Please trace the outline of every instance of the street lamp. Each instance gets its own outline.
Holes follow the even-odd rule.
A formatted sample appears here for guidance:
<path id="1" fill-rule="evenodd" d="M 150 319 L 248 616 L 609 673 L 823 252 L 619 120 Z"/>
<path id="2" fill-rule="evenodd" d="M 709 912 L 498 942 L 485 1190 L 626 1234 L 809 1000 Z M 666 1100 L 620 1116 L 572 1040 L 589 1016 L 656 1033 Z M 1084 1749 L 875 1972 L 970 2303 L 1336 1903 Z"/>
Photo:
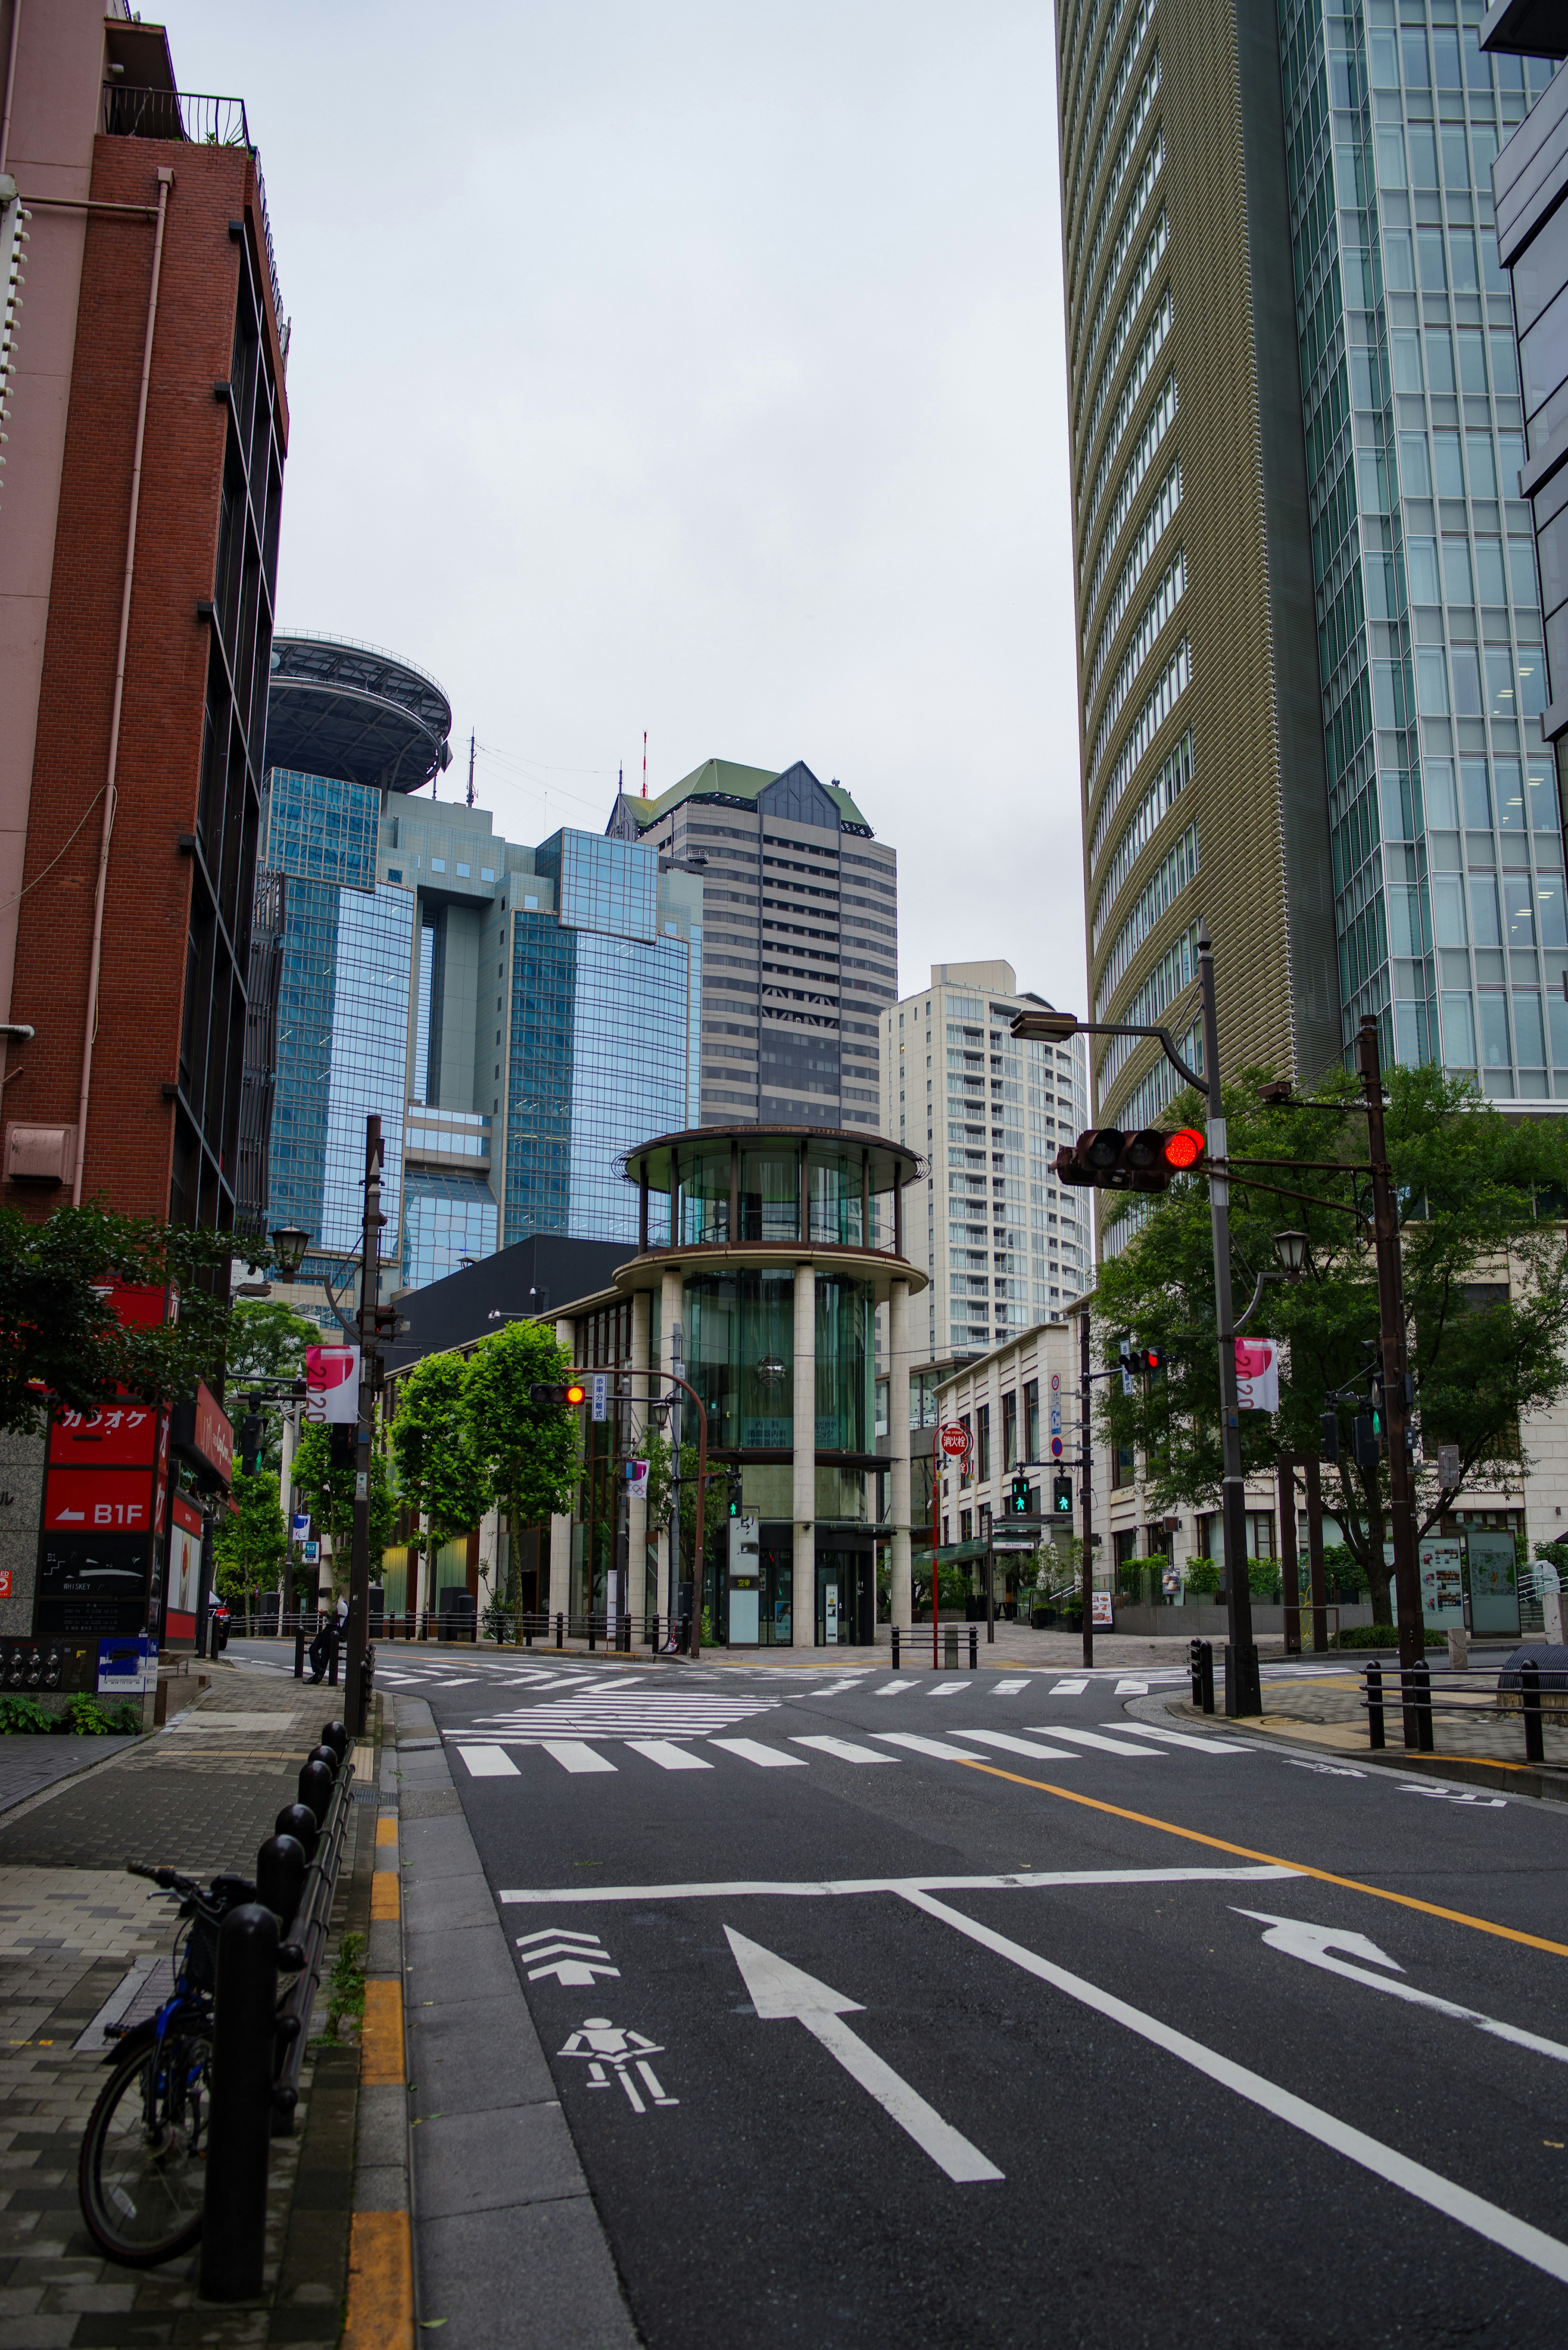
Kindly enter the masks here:
<path id="1" fill-rule="evenodd" d="M 276 1269 L 285 1281 L 293 1281 L 298 1274 L 310 1240 L 310 1232 L 296 1225 L 284 1225 L 275 1229 L 271 1236 Z"/>
<path id="2" fill-rule="evenodd" d="M 1310 1244 L 1308 1233 L 1301 1231 L 1284 1230 L 1273 1234 L 1273 1247 L 1277 1260 L 1286 1277 L 1293 1281 L 1299 1279 L 1305 1267 Z"/>

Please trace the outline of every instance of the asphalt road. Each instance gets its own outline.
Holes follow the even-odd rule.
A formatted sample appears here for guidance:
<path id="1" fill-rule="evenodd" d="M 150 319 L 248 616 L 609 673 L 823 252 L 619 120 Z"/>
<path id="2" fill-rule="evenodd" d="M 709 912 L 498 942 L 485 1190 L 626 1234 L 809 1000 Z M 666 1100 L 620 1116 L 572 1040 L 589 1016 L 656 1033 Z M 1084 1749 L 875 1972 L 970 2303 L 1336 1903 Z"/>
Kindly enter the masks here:
<path id="1" fill-rule="evenodd" d="M 1117 1675 L 890 1673 L 456 1658 L 380 1649 L 379 1678 L 429 1699 L 638 2322 L 653 2350 L 923 2345 L 1559 2343 L 1568 2310 L 1568 1811 L 1339 1764 L 1174 1723 L 1151 1701 L 1178 1679 L 1116 1691 Z"/>

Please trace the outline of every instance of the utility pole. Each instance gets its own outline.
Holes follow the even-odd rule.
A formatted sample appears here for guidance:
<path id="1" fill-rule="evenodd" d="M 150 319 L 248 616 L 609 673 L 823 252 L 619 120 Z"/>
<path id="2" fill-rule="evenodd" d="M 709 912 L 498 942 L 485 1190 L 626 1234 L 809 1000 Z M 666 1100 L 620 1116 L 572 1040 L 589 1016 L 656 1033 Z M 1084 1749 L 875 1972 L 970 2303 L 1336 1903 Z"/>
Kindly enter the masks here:
<path id="1" fill-rule="evenodd" d="M 1241 1460 L 1231 1272 L 1228 1179 L 1211 1170 L 1209 1177 L 1214 1265 L 1222 1446 L 1222 1500 L 1229 1631 L 1225 1653 L 1225 1711 L 1231 1718 L 1262 1713 L 1260 1664 L 1252 1633 L 1245 1525 L 1245 1490 Z M 1228 1154 L 1223 1110 L 1212 946 L 1206 924 L 1199 920 L 1197 938 L 1202 1003 L 1205 1087 L 1208 1098 L 1207 1150 L 1210 1161 L 1224 1164 Z"/>
<path id="2" fill-rule="evenodd" d="M 1308 1532 L 1310 1588 L 1313 1612 L 1313 1647 L 1314 1653 L 1327 1651 L 1328 1643 L 1321 1492 L 1319 1460 L 1315 1454 L 1308 1454 L 1303 1462 Z"/>
<path id="3" fill-rule="evenodd" d="M 1402 1678 L 1425 1659 L 1424 1620 L 1419 1592 L 1413 1486 L 1407 1433 L 1406 1324 L 1397 1214 L 1386 1147 L 1378 1024 L 1375 1015 L 1366 1015 L 1359 1025 L 1356 1055 L 1366 1110 L 1378 1293 L 1384 1412 L 1388 1451 L 1391 1529 Z M 1406 1743 L 1416 1744 L 1414 1710 L 1406 1702 Z"/>
<path id="4" fill-rule="evenodd" d="M 1082 1636 L 1083 1665 L 1091 1669 L 1094 1661 L 1093 1622 L 1093 1508 L 1091 1423 L 1092 1385 L 1091 1353 L 1091 1315 L 1086 1306 L 1080 1314 L 1080 1347 L 1081 1439 L 1080 1449 L 1083 1546 L 1081 1567 Z"/>
<path id="5" fill-rule="evenodd" d="M 364 1664 L 369 1640 L 369 1566 L 371 1440 L 378 1387 L 379 1347 L 378 1323 L 379 1235 L 385 1221 L 380 1209 L 382 1144 L 380 1117 L 373 1114 L 367 1118 L 360 1305 L 358 1323 L 362 1355 L 355 1455 L 356 1476 L 347 1641 L 348 1653 L 346 1697 L 347 1725 L 353 1738 L 363 1729 Z"/>
<path id="6" fill-rule="evenodd" d="M 471 809 L 474 805 L 475 795 L 474 788 L 474 776 L 476 740 L 474 732 L 471 731 L 470 754 L 466 804 Z"/>

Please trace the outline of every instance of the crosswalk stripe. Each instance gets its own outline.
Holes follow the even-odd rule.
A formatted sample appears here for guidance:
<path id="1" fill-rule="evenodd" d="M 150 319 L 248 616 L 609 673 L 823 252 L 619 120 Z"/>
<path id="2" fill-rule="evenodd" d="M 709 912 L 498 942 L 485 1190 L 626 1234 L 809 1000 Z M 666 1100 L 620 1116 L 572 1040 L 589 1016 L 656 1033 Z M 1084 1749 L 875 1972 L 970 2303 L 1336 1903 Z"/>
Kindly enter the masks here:
<path id="1" fill-rule="evenodd" d="M 940 1740 L 906 1732 L 874 1732 L 875 1736 L 886 1742 L 894 1743 L 918 1752 L 939 1759 L 970 1760 L 964 1750 Z"/>
<path id="2" fill-rule="evenodd" d="M 584 1742 L 571 1740 L 546 1740 L 542 1742 L 543 1747 L 562 1768 L 572 1773 L 614 1773 L 618 1766 Z"/>
<path id="3" fill-rule="evenodd" d="M 1080 1677 L 1060 1680 L 1045 1694 L 1052 1696 L 1075 1696 L 1083 1693 L 1088 1685 L 1086 1678 Z"/>
<path id="4" fill-rule="evenodd" d="M 995 1695 L 1012 1694 L 1026 1689 L 1029 1685 L 1028 1679 L 1003 1679 L 995 1684 L 992 1693 Z"/>
<path id="5" fill-rule="evenodd" d="M 888 1764 L 895 1763 L 898 1758 L 881 1754 L 869 1748 L 832 1736 L 795 1736 L 790 1742 L 804 1744 L 852 1763 L 862 1764 L 878 1763 Z"/>
<path id="6" fill-rule="evenodd" d="M 935 1685 L 926 1693 L 932 1697 L 938 1697 L 969 1688 L 971 1684 L 966 1679 L 941 1682 Z"/>
<path id="7" fill-rule="evenodd" d="M 1033 1742 L 1010 1734 L 985 1731 L 959 1731 L 955 1735 L 979 1742 L 992 1748 L 1039 1759 L 1056 1761 L 1076 1761 L 1084 1758 L 1069 1750 Z"/>
<path id="8" fill-rule="evenodd" d="M 879 1697 L 898 1692 L 919 1685 L 916 1680 L 906 1679 L 896 1679 L 888 1681 L 872 1693 Z"/>
<path id="9" fill-rule="evenodd" d="M 1193 1735 L 1140 1722 L 1133 1726 L 1137 1736 L 1187 1749 L 1210 1756 L 1241 1755 L 1251 1753 L 1255 1750 L 1239 1741 Z"/>
<path id="10" fill-rule="evenodd" d="M 471 1774 L 476 1778 L 500 1777 L 519 1775 L 516 1765 L 503 1749 L 492 1746 L 460 1746 L 459 1751 Z"/>
<path id="11" fill-rule="evenodd" d="M 740 1738 L 716 1738 L 707 1742 L 762 1768 L 809 1767 L 805 1759 L 790 1756 L 776 1748 L 743 1737 Z"/>
<path id="12" fill-rule="evenodd" d="M 1148 1686 L 1147 1680 L 1128 1678 L 1117 1679 L 1113 1694 L 1119 1696 L 1126 1694 L 1135 1694 L 1143 1695 L 1147 1693 Z"/>
<path id="13" fill-rule="evenodd" d="M 645 1756 L 661 1769 L 669 1771 L 711 1770 L 712 1765 L 686 1748 L 665 1740 L 628 1740 L 624 1742 L 629 1749 Z"/>
<path id="14" fill-rule="evenodd" d="M 1067 1728 L 1054 1724 L 1044 1727 L 1044 1734 L 1067 1740 L 1074 1743 L 1120 1755 L 1134 1755 L 1161 1759 L 1161 1751 L 1158 1746 L 1135 1744 L 1119 1738 L 1108 1738 L 1097 1732 Z"/>

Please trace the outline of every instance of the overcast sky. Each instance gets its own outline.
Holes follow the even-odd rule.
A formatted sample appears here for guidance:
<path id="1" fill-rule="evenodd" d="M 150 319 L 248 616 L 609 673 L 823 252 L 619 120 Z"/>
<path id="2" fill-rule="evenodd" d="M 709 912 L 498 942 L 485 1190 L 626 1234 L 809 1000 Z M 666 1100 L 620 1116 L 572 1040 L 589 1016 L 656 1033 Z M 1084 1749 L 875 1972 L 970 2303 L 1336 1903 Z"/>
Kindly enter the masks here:
<path id="1" fill-rule="evenodd" d="M 900 860 L 900 992 L 924 987 L 931 961 L 1006 956 L 1023 984 L 1082 1010 L 1085 994 L 1051 11 L 1038 0 L 451 0 L 441 8 L 342 0 L 172 0 L 163 13 L 182 87 L 243 96 L 261 156 L 293 349 L 279 618 L 388 646 L 431 671 L 452 697 L 455 758 L 441 795 L 462 791 L 470 728 L 479 736 L 478 797 L 510 837 L 533 843 L 563 822 L 602 829 L 619 763 L 637 790 L 646 727 L 652 793 L 712 755 L 840 778 Z"/>

